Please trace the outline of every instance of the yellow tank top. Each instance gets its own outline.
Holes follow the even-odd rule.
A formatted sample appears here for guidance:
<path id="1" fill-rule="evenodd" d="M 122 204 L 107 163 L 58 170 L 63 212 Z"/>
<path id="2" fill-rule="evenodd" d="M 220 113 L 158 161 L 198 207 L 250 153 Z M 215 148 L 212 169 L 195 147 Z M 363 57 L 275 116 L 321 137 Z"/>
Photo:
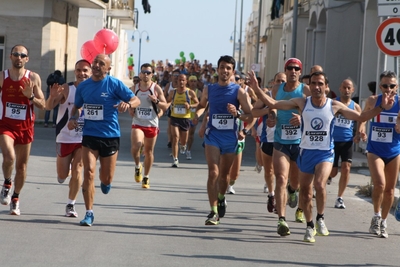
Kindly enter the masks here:
<path id="1" fill-rule="evenodd" d="M 189 93 L 190 88 L 189 90 L 187 87 L 183 93 L 178 93 L 175 89 L 172 103 L 171 116 L 177 118 L 186 118 L 190 119 L 191 117 L 191 110 L 185 108 L 185 103 L 190 102 Z"/>

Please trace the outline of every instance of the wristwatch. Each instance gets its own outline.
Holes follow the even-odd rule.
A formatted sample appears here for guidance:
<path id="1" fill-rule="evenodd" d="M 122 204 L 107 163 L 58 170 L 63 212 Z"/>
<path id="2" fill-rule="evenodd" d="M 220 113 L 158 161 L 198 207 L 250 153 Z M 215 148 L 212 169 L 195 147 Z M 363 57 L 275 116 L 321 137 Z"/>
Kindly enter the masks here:
<path id="1" fill-rule="evenodd" d="M 242 131 L 244 135 L 248 135 L 250 131 L 251 130 L 249 130 L 245 128 L 242 130 Z"/>
<path id="2" fill-rule="evenodd" d="M 35 96 L 34 96 L 33 92 L 30 98 L 28 98 L 31 102 L 33 100 Z"/>
<path id="3" fill-rule="evenodd" d="M 237 114 L 236 114 L 235 118 L 239 118 L 242 114 L 240 110 L 237 110 Z"/>

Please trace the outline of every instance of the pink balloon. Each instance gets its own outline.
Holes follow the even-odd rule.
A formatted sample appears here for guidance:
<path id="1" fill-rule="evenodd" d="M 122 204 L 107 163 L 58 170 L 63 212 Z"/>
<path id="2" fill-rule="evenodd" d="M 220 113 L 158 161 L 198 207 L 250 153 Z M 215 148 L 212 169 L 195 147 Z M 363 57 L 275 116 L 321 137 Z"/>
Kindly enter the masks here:
<path id="1" fill-rule="evenodd" d="M 119 39 L 117 35 L 114 31 L 107 29 L 102 29 L 96 33 L 93 40 L 96 47 L 98 51 L 102 51 L 100 52 L 106 54 L 111 54 L 118 48 L 119 40 Z"/>
<path id="2" fill-rule="evenodd" d="M 100 54 L 98 50 L 97 50 L 93 40 L 89 40 L 82 45 L 81 50 L 81 54 L 82 58 L 86 60 L 91 63 L 92 63 L 95 57 L 99 54 Z"/>

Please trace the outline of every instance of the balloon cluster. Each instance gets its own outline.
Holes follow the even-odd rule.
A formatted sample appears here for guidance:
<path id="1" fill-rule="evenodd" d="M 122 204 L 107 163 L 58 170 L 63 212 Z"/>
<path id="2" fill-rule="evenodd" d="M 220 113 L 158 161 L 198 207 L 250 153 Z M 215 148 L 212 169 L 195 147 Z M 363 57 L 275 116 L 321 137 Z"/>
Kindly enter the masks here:
<path id="1" fill-rule="evenodd" d="M 186 62 L 186 58 L 184 52 L 182 51 L 179 53 L 180 59 L 179 58 L 175 60 L 176 65 L 177 64 L 184 63 Z M 195 56 L 193 52 L 189 53 L 189 56 L 192 62 L 194 60 Z"/>
<path id="2" fill-rule="evenodd" d="M 86 42 L 82 45 L 81 50 L 81 57 L 89 62 L 92 62 L 98 54 L 111 54 L 118 48 L 119 40 L 117 34 L 113 31 L 109 29 L 102 29 L 96 33 L 93 39 Z"/>

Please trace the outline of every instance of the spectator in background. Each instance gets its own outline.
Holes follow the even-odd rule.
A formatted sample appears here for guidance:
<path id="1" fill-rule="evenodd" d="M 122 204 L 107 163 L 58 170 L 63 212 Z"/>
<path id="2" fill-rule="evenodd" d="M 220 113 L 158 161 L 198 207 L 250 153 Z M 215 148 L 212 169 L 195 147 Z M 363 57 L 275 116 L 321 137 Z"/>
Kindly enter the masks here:
<path id="1" fill-rule="evenodd" d="M 129 75 L 129 79 L 133 79 L 132 78 L 134 75 L 134 61 L 133 54 L 130 54 L 130 55 L 127 60 L 128 70 Z"/>
<path id="2" fill-rule="evenodd" d="M 376 81 L 371 81 L 367 84 L 369 89 L 372 94 L 372 95 L 376 95 Z"/>
<path id="3" fill-rule="evenodd" d="M 50 90 L 51 86 L 56 83 L 60 85 L 63 85 L 65 82 L 65 80 L 60 70 L 56 70 L 48 76 L 46 83 L 47 83 L 46 100 L 48 99 L 50 94 Z M 53 108 L 53 112 L 52 123 L 53 123 L 52 127 L 54 128 L 56 125 L 56 120 L 58 112 L 58 105 Z M 49 119 L 51 110 L 46 110 L 45 115 L 45 120 L 44 127 L 48 127 Z"/>

